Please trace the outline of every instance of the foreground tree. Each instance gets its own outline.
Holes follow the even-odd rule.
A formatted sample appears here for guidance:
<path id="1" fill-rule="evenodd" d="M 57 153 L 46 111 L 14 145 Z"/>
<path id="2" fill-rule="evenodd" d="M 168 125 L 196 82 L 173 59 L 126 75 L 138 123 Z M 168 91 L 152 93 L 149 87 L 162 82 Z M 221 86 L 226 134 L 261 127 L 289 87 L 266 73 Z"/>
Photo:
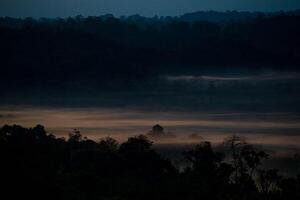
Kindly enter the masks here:
<path id="1" fill-rule="evenodd" d="M 253 146 L 248 144 L 243 138 L 236 136 L 232 136 L 225 139 L 224 144 L 229 149 L 231 162 L 234 172 L 231 177 L 231 180 L 234 185 L 235 189 L 236 198 L 249 199 L 257 197 L 258 193 L 258 189 L 254 180 L 254 174 L 258 172 L 259 167 L 262 165 L 262 161 L 269 156 L 263 151 L 256 150 Z"/>
<path id="2" fill-rule="evenodd" d="M 300 176 L 296 178 L 289 178 L 281 177 L 276 169 L 267 170 L 261 167 L 263 161 L 266 157 L 265 153 L 254 148 L 238 137 L 234 137 L 226 140 L 230 148 L 230 156 L 216 152 L 210 142 L 202 142 L 184 154 L 187 167 L 181 171 L 175 168 L 170 160 L 162 156 L 153 148 L 153 144 L 147 137 L 142 135 L 128 138 L 126 142 L 119 145 L 113 138 L 104 138 L 97 142 L 84 138 L 77 132 L 66 141 L 62 138 L 57 138 L 50 134 L 40 125 L 33 128 L 25 128 L 16 125 L 10 126 L 5 125 L 0 130 L 0 156 L 1 160 L 0 171 L 3 195 L 8 195 L 12 199 L 16 199 L 18 194 L 22 194 L 22 198 L 38 199 L 85 200 L 114 199 L 137 200 L 142 199 L 151 200 L 170 199 L 174 200 L 185 199 L 190 200 L 203 199 L 242 200 L 251 199 L 274 200 L 300 199 Z M 254 177 L 258 178 L 256 183 Z"/>
<path id="3" fill-rule="evenodd" d="M 190 167 L 185 168 L 184 175 L 185 184 L 186 184 L 185 188 L 193 191 L 187 192 L 193 196 L 192 198 L 197 198 L 228 199 L 226 194 L 230 188 L 230 184 L 229 180 L 233 169 L 230 165 L 222 162 L 224 156 L 220 153 L 214 152 L 210 143 L 208 142 L 202 142 L 193 149 L 189 151 L 185 152 L 185 158 Z"/>

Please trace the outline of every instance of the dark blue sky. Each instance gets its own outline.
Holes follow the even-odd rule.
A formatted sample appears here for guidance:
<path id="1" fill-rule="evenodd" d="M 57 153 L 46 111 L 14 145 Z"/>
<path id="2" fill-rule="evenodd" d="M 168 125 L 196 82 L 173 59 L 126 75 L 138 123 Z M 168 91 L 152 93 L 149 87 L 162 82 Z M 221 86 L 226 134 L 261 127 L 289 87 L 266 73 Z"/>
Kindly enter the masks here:
<path id="1" fill-rule="evenodd" d="M 179 15 L 188 12 L 203 10 L 215 10 L 222 11 L 226 10 L 255 11 L 267 11 L 292 10 L 300 8 L 300 0 L 171 0 L 95 0 L 0 0 L 0 16 L 27 17 L 27 16 L 36 17 L 58 17 L 74 16 L 80 14 L 85 16 L 92 15 L 100 15 L 108 13 L 111 13 L 118 16 L 123 15 L 139 14 L 147 16 L 160 15 Z"/>

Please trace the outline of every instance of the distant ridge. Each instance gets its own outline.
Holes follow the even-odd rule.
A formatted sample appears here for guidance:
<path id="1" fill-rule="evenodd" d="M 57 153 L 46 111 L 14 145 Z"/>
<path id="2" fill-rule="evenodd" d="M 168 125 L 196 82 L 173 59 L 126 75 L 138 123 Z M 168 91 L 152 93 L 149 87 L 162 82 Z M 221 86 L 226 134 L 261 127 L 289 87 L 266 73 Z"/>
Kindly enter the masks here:
<path id="1" fill-rule="evenodd" d="M 272 12 L 258 12 L 238 11 L 228 11 L 224 12 L 212 11 L 200 11 L 189 13 L 184 14 L 179 17 L 180 20 L 189 22 L 200 21 L 206 21 L 218 23 L 223 22 L 231 22 L 246 21 L 250 21 L 255 19 L 258 17 L 264 16 L 269 17 L 281 15 L 300 15 L 300 9 L 297 9 L 297 10 L 285 12 L 286 11 Z"/>
<path id="2" fill-rule="evenodd" d="M 204 21 L 216 23 L 220 23 L 243 22 L 248 22 L 256 19 L 259 17 L 272 17 L 281 15 L 294 16 L 300 16 L 300 9 L 295 9 L 297 10 L 289 11 L 265 12 L 236 11 L 235 10 L 231 11 L 224 11 L 224 12 L 209 10 L 211 11 L 199 11 L 187 13 L 177 16 L 158 16 L 156 15 L 152 17 L 147 17 L 137 14 L 117 17 L 112 14 L 107 13 L 102 15 L 94 16 L 85 16 L 79 15 L 73 17 L 77 20 L 82 20 L 86 18 L 98 18 L 103 20 L 113 18 L 119 19 L 123 21 L 130 21 L 136 23 L 153 22 L 162 21 L 166 22 L 171 21 L 183 21 L 187 22 Z M 10 19 L 10 24 L 13 18 L 16 24 L 20 24 L 21 18 L 16 18 L 10 17 L 0 16 L 1 22 L 4 19 Z M 64 18 L 39 18 L 39 20 L 45 21 L 50 21 Z M 29 17 L 26 19 L 34 19 Z"/>

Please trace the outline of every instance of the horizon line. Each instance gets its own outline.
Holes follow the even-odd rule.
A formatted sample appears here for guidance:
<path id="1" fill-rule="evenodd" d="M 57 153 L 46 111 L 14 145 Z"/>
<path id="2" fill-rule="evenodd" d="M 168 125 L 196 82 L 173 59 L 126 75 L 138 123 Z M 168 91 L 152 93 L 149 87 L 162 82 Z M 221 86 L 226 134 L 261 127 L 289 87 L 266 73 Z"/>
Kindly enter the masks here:
<path id="1" fill-rule="evenodd" d="M 289 10 L 282 10 L 270 11 L 266 11 L 252 10 L 254 11 L 248 10 L 239 10 L 235 9 L 231 10 L 211 10 L 213 9 L 205 10 L 199 10 L 187 12 L 181 13 L 183 14 L 163 15 L 156 14 L 150 15 L 145 15 L 137 13 L 127 14 L 117 14 L 109 13 L 109 12 L 97 15 L 92 15 L 76 14 L 67 16 L 38 16 L 40 17 L 32 16 L 18 16 L 0 15 L 0 18 L 5 18 L 24 19 L 28 18 L 39 19 L 44 19 L 42 18 L 51 19 L 56 19 L 63 18 L 61 19 L 81 17 L 85 18 L 92 17 L 100 17 L 109 16 L 109 15 L 115 18 L 126 18 L 134 16 L 137 16 L 147 18 L 154 18 L 159 17 L 157 18 L 165 17 L 163 18 L 170 17 L 174 17 L 172 18 L 181 17 L 188 14 L 203 13 L 215 12 L 216 13 L 224 13 L 224 14 L 237 12 L 238 13 L 262 14 L 275 14 L 286 13 L 299 12 L 300 14 L 300 8 L 295 8 L 297 9 Z"/>

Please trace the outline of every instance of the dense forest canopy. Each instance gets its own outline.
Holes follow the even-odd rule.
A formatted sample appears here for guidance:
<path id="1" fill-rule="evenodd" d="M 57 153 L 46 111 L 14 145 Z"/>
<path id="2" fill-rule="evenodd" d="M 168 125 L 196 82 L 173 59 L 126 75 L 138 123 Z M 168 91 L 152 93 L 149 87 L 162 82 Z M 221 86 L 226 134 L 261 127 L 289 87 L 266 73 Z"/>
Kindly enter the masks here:
<path id="1" fill-rule="evenodd" d="M 223 145 L 228 153 L 226 158 L 224 152 L 217 152 L 210 142 L 204 141 L 187 151 L 183 152 L 186 163 L 186 167 L 181 170 L 175 167 L 171 161 L 158 153 L 153 147 L 153 143 L 144 135 L 135 136 L 120 144 L 112 138 L 108 137 L 96 142 L 82 136 L 77 129 L 70 133 L 68 138 L 56 138 L 53 134 L 49 133 L 40 124 L 30 129 L 15 125 L 11 126 L 5 125 L 0 130 L 1 180 L 3 184 L 2 188 L 3 194 L 8 194 L 12 199 L 21 193 L 23 197 L 50 199 L 130 199 L 202 199 L 254 199 L 285 200 L 296 199 L 300 197 L 300 176 L 292 178 L 282 177 L 277 169 L 263 167 L 262 163 L 269 158 L 267 154 L 249 144 L 242 138 L 234 136 L 225 139 Z M 19 193 L 14 193 L 16 188 Z"/>
<path id="2" fill-rule="evenodd" d="M 248 20 L 229 20 L 225 23 L 210 21 L 190 20 L 192 14 L 179 17 L 161 17 L 147 18 L 139 16 L 133 16 L 121 18 L 117 18 L 111 15 L 107 15 L 96 17 L 85 17 L 79 16 L 72 18 L 60 19 L 34 19 L 30 18 L 18 19 L 4 17 L 0 19 L 1 66 L 2 72 L 1 85 L 9 81 L 11 85 L 4 88 L 11 87 L 42 84 L 50 87 L 66 85 L 70 82 L 93 82 L 101 88 L 107 88 L 107 81 L 112 82 L 126 80 L 128 84 L 149 78 L 156 77 L 170 71 L 174 72 L 182 70 L 183 66 L 185 70 L 197 70 L 210 66 L 250 66 L 254 68 L 269 66 L 279 69 L 298 69 L 300 62 L 300 15 L 284 13 L 278 13 L 269 16 L 247 13 L 254 19 Z M 227 15 L 243 15 L 243 13 L 233 13 Z"/>
<path id="3" fill-rule="evenodd" d="M 13 199 L 19 195 L 33 199 L 94 200 L 186 199 L 259 200 L 281 200 L 300 199 L 300 175 L 288 177 L 273 166 L 265 165 L 271 156 L 258 146 L 251 145 L 242 138 L 235 136 L 228 137 L 218 146 L 203 139 L 202 134 L 219 137 L 235 132 L 255 138 L 257 143 L 270 145 L 287 160 L 282 149 L 298 150 L 300 101 L 300 10 L 288 12 L 263 13 L 259 12 L 217 12 L 213 11 L 190 13 L 177 17 L 144 17 L 137 15 L 125 17 L 115 17 L 109 14 L 100 16 L 57 18 L 0 18 L 0 63 L 1 67 L 0 90 L 0 150 L 1 192 Z M 154 147 L 152 139 L 156 141 L 189 141 L 198 141 L 196 145 L 181 153 L 184 162 L 178 167 L 172 159 L 162 154 Z M 128 139 L 120 143 L 114 138 L 108 137 L 95 141 L 83 136 L 77 128 L 66 138 L 58 137 L 55 131 L 65 130 L 71 126 L 88 130 L 98 137 L 103 129 L 104 135 L 113 130 Z M 154 123 L 167 123 L 178 131 L 188 129 L 180 137 L 157 124 L 145 135 L 132 136 L 135 130 L 140 131 L 145 126 Z M 8 124 L 19 123 L 27 126 L 38 123 L 48 124 L 54 133 L 47 132 L 41 124 L 31 128 Z M 292 161 L 294 173 L 300 169 L 295 160 L 300 161 L 297 153 Z M 132 132 L 125 136 L 123 130 Z"/>

